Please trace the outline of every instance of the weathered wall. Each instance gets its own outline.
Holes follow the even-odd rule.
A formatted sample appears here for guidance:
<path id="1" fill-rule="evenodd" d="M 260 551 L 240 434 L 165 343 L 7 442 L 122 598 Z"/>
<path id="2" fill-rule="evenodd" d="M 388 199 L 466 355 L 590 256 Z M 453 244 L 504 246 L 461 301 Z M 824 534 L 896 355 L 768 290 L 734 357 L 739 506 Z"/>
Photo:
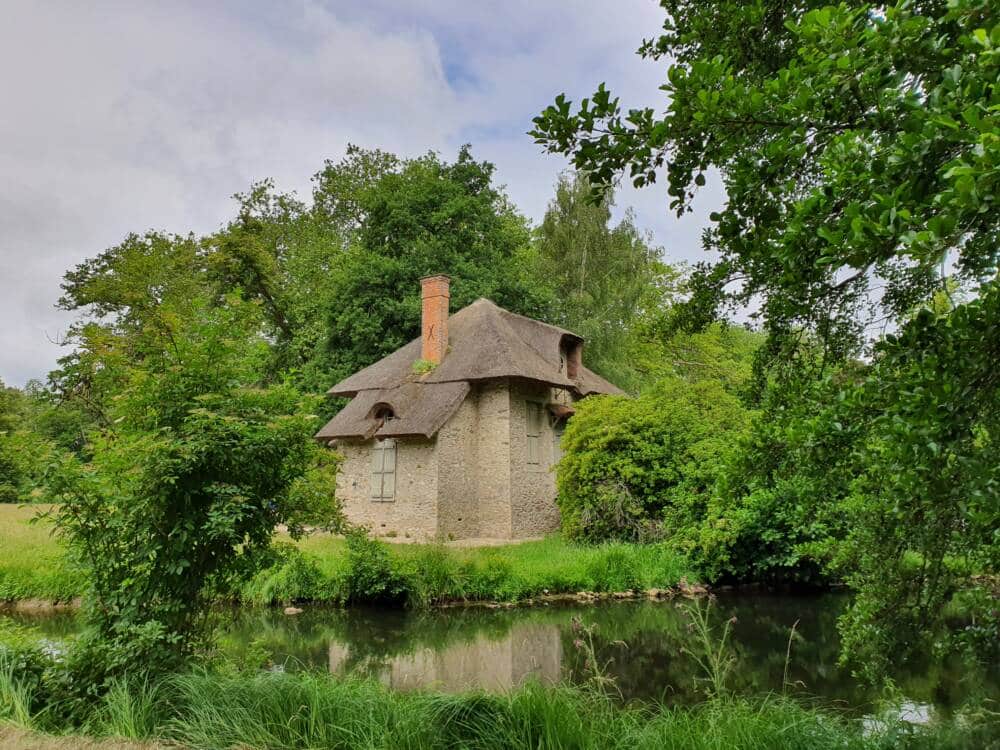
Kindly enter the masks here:
<path id="1" fill-rule="evenodd" d="M 556 502 L 555 474 L 551 469 L 555 455 L 554 446 L 554 432 L 545 405 L 553 400 L 556 390 L 541 384 L 526 382 L 513 382 L 510 388 L 510 476 L 512 521 L 511 538 L 521 538 L 539 536 L 558 530 L 560 518 Z M 538 464 L 528 464 L 527 459 L 527 401 L 538 402 L 543 408 L 542 430 L 540 440 L 540 460 Z"/>
<path id="2" fill-rule="evenodd" d="M 436 462 L 438 477 L 438 532 L 442 539 L 459 539 L 480 537 L 481 533 L 476 466 L 478 457 L 477 436 L 479 425 L 479 400 L 478 395 L 474 389 L 441 429 L 437 436 Z"/>
<path id="3" fill-rule="evenodd" d="M 506 381 L 478 385 L 475 390 L 478 407 L 478 431 L 476 443 L 477 456 L 474 471 L 476 481 L 481 533 L 483 537 L 498 538 L 510 538 L 512 534 L 512 523 L 510 497 L 510 407 L 509 387 Z"/>
<path id="4" fill-rule="evenodd" d="M 337 479 L 337 497 L 341 500 L 346 517 L 351 522 L 370 526 L 375 534 L 380 536 L 391 535 L 418 540 L 434 539 L 438 536 L 437 518 L 438 476 L 434 440 L 399 439 L 396 445 L 396 472 L 395 499 L 391 501 L 373 501 L 370 496 L 371 466 L 371 447 L 375 441 L 338 441 L 337 450 L 345 457 Z"/>
<path id="5" fill-rule="evenodd" d="M 349 521 L 370 526 L 376 535 L 415 539 L 520 538 L 540 536 L 560 528 L 553 465 L 557 458 L 556 433 L 544 409 L 540 442 L 540 461 L 537 465 L 527 464 L 526 401 L 533 400 L 544 407 L 548 402 L 572 403 L 567 392 L 530 382 L 501 381 L 475 384 L 466 399 L 433 440 L 401 439 L 397 441 L 395 499 L 391 502 L 372 501 L 370 494 L 372 441 L 341 441 L 337 448 L 345 457 L 336 488 Z"/>

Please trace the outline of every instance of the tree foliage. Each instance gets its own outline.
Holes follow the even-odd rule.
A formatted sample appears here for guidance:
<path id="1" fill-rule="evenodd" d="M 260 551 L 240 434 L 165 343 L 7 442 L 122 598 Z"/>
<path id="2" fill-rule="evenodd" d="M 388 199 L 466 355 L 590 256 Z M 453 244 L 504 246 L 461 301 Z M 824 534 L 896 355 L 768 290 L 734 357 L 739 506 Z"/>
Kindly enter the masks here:
<path id="1" fill-rule="evenodd" d="M 593 397 L 580 403 L 562 438 L 564 455 L 557 467 L 558 497 L 563 531 L 569 538 L 590 541 L 610 539 L 640 540 L 677 535 L 702 519 L 733 444 L 746 429 L 749 416 L 736 397 L 711 380 L 693 382 L 667 377 L 636 398 L 616 397 Z"/>
<path id="2" fill-rule="evenodd" d="M 608 194 L 598 203 L 591 201 L 591 186 L 586 176 L 560 175 L 555 194 L 537 231 L 538 279 L 550 285 L 553 307 L 549 322 L 565 327 L 583 336 L 586 341 L 587 366 L 624 388 L 632 388 L 641 381 L 630 355 L 630 345 L 639 333 L 639 322 L 659 311 L 675 295 L 678 273 L 660 260 L 661 251 L 637 228 L 633 214 L 629 210 L 615 226 L 611 225 L 612 196 Z"/>
<path id="3" fill-rule="evenodd" d="M 419 334 L 421 304 L 419 278 L 440 272 L 452 277 L 451 309 L 463 307 L 483 296 L 514 312 L 544 318 L 548 302 L 544 287 L 530 276 L 530 237 L 527 221 L 517 213 L 506 197 L 493 183 L 493 165 L 475 160 L 466 146 L 451 164 L 432 154 L 418 159 L 381 166 L 374 182 L 357 191 L 352 199 L 351 214 L 359 228 L 333 273 L 331 296 L 324 321 L 327 334 L 322 356 L 322 367 L 331 383 L 389 354 Z M 329 167 L 319 184 L 326 189 L 333 185 Z M 331 202 L 324 195 L 316 204 L 326 206 Z"/>
<path id="4" fill-rule="evenodd" d="M 900 316 L 942 285 L 942 268 L 953 270 L 959 279 L 978 284 L 995 272 L 997 240 L 996 203 L 997 123 L 994 109 L 1000 35 L 986 0 L 908 3 L 883 9 L 857 2 L 819 8 L 814 3 L 665 1 L 664 34 L 642 46 L 641 53 L 652 59 L 671 58 L 664 90 L 670 102 L 662 118 L 650 108 L 626 111 L 603 87 L 574 112 L 563 97 L 536 119 L 535 137 L 549 149 L 565 152 L 598 183 L 607 185 L 625 168 L 638 186 L 654 181 L 657 169 L 665 166 L 672 209 L 684 211 L 710 168 L 720 172 L 729 198 L 705 240 L 722 258 L 697 273 L 695 313 L 727 301 L 745 302 L 762 294 L 766 322 L 777 333 L 803 322 L 814 324 L 834 351 L 855 345 L 858 322 L 854 313 L 875 284 L 883 287 L 877 301 L 884 314 Z"/>
<path id="5" fill-rule="evenodd" d="M 256 306 L 232 298 L 222 305 L 210 305 L 204 300 L 188 300 L 183 318 L 164 306 L 148 319 L 141 350 L 102 360 L 105 368 L 114 368 L 120 388 L 108 405 L 109 428 L 92 435 L 93 457 L 86 464 L 67 454 L 49 468 L 48 484 L 56 526 L 89 574 L 88 622 L 93 627 L 73 662 L 81 668 L 75 679 L 102 690 L 104 678 L 124 671 L 170 667 L 204 644 L 207 599 L 244 560 L 267 548 L 276 524 L 288 524 L 294 534 L 305 520 L 332 519 L 336 513 L 331 484 L 321 508 L 312 492 L 297 492 L 298 485 L 316 459 L 309 437 L 316 422 L 295 390 L 288 385 L 259 389 L 265 342 L 243 336 L 259 313 Z M 81 339 L 82 358 L 95 353 L 86 347 L 93 344 L 114 349 L 128 341 L 125 331 L 106 331 L 96 339 Z M 88 647 L 99 651 L 100 659 L 88 659 Z"/>
<path id="6" fill-rule="evenodd" d="M 964 559 L 980 572 L 995 574 L 997 541 L 995 320 L 998 238 L 1000 27 L 991 0 L 919 1 L 886 5 L 663 0 L 667 18 L 661 35 L 643 45 L 639 53 L 653 60 L 669 60 L 663 92 L 670 99 L 662 116 L 650 108 L 627 110 L 603 87 L 575 108 L 562 96 L 535 120 L 534 136 L 550 150 L 570 154 L 576 166 L 605 187 L 626 170 L 637 186 L 652 183 L 663 166 L 672 208 L 683 213 L 708 175 L 720 174 L 728 200 L 705 235 L 705 247 L 718 253 L 719 261 L 698 267 L 681 323 L 700 324 L 725 305 L 757 302 L 769 335 L 758 372 L 768 410 L 749 455 L 771 452 L 771 458 L 748 466 L 726 523 L 751 499 L 780 505 L 782 519 L 794 510 L 833 501 L 846 520 L 834 562 L 860 594 L 844 623 L 848 652 L 877 664 L 891 641 L 902 644 L 901 657 L 923 647 L 959 587 L 953 563 Z M 885 329 L 896 331 L 871 351 L 871 362 L 850 373 L 868 337 Z M 827 499 L 815 469 L 826 461 L 830 479 Z M 996 610 L 988 606 L 978 616 L 996 620 Z M 795 398 L 813 399 L 797 409 Z"/>

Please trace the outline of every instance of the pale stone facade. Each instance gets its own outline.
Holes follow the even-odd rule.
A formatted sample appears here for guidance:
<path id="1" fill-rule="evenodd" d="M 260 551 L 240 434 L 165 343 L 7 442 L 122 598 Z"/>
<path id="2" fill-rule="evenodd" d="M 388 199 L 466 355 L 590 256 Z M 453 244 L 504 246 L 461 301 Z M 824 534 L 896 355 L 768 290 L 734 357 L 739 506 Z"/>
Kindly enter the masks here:
<path id="1" fill-rule="evenodd" d="M 567 390 L 531 381 L 503 379 L 475 383 L 462 403 L 432 438 L 396 438 L 394 496 L 390 501 L 371 497 L 373 438 L 368 440 L 340 439 L 336 448 L 345 458 L 337 481 L 337 495 L 349 520 L 370 527 L 374 534 L 418 541 L 475 538 L 521 539 L 540 536 L 559 529 L 554 468 L 559 456 L 558 438 L 562 425 L 550 415 L 550 404 L 570 404 L 573 400 Z M 536 455 L 528 456 L 528 412 L 531 403 L 541 415 Z"/>
<path id="2" fill-rule="evenodd" d="M 560 457 L 559 436 L 575 400 L 597 394 L 622 394 L 621 390 L 582 365 L 583 339 L 570 331 L 509 312 L 482 297 L 453 315 L 449 315 L 450 281 L 446 275 L 421 278 L 421 336 L 331 387 L 328 394 L 351 399 L 314 437 L 344 456 L 336 491 L 349 521 L 369 527 L 375 535 L 419 541 L 461 539 L 526 539 L 557 531 L 559 524 L 554 467 Z"/>

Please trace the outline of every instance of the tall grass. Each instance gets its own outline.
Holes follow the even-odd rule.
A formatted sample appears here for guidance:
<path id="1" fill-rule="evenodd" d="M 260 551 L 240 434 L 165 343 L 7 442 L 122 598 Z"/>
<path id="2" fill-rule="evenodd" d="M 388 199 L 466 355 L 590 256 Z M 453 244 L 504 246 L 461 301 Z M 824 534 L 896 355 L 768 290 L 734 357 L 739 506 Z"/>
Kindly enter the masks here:
<path id="1" fill-rule="evenodd" d="M 175 741 L 193 748 L 392 748 L 426 750 L 462 747 L 482 750 L 528 748 L 543 750 L 553 748 L 719 750 L 733 748 L 788 750 L 931 748 L 939 741 L 952 748 L 989 747 L 989 727 L 944 727 L 917 729 L 893 725 L 877 733 L 865 733 L 861 724 L 778 697 L 754 701 L 731 698 L 714 699 L 696 708 L 669 710 L 653 706 L 623 707 L 598 694 L 569 688 L 544 688 L 534 683 L 506 694 L 473 693 L 464 695 L 394 692 L 374 681 L 334 679 L 318 673 L 260 674 L 251 677 L 198 672 L 172 677 L 162 694 L 170 697 L 153 702 L 158 727 L 146 736 Z M 114 722 L 92 728 L 105 735 L 120 734 L 120 725 Z"/>
<path id="2" fill-rule="evenodd" d="M 0 654 L 0 724 L 12 724 L 19 727 L 30 729 L 33 725 L 32 698 L 32 690 L 15 668 L 13 663 Z"/>
<path id="3" fill-rule="evenodd" d="M 806 707 L 782 696 L 754 699 L 717 696 L 696 707 L 671 709 L 651 704 L 622 705 L 600 691 L 567 687 L 547 688 L 533 682 L 504 694 L 470 693 L 453 696 L 428 692 L 398 693 L 374 680 L 337 678 L 318 672 L 252 673 L 196 671 L 168 676 L 159 681 L 120 680 L 95 703 L 78 705 L 67 723 L 67 713 L 43 702 L 8 666 L 0 665 L 0 726 L 14 725 L 27 729 L 85 736 L 161 741 L 191 748 L 347 748 L 431 750 L 453 748 L 546 750 L 552 748 L 718 750 L 733 748 L 772 750 L 888 750 L 892 748 L 963 750 L 999 748 L 1000 726 L 995 715 L 927 727 L 913 727 L 890 720 L 868 730 L 861 722 L 824 709 Z"/>
<path id="4" fill-rule="evenodd" d="M 156 683 L 147 678 L 135 679 L 118 679 L 113 683 L 92 715 L 84 724 L 83 732 L 134 740 L 139 740 L 154 736 L 165 718 L 165 710 L 169 703 L 169 683 Z"/>
<path id="5" fill-rule="evenodd" d="M 719 698 L 726 694 L 728 678 L 737 660 L 730 650 L 730 636 L 731 628 L 735 623 L 735 618 L 726 621 L 721 628 L 721 633 L 716 634 L 718 626 L 713 625 L 711 616 L 714 600 L 710 598 L 703 601 L 698 601 L 687 604 L 685 610 L 689 620 L 689 629 L 693 636 L 691 645 L 680 649 L 693 659 L 704 673 L 701 679 L 708 685 L 707 692 L 710 697 Z"/>

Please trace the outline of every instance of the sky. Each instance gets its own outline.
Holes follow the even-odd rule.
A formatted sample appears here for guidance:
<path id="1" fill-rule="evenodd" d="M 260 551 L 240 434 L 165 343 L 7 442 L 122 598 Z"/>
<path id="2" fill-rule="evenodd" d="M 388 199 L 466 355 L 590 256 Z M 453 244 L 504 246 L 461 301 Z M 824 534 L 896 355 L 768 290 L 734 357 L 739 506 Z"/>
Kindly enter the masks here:
<path id="1" fill-rule="evenodd" d="M 527 134 L 533 118 L 561 92 L 578 101 L 604 82 L 630 106 L 664 107 L 665 64 L 640 59 L 634 50 L 661 27 L 662 13 L 654 0 L 508 0 L 502 3 L 455 0 L 252 0 L 203 2 L 3 0 L 0 49 L 0 381 L 18 386 L 47 374 L 66 350 L 58 344 L 75 315 L 55 308 L 64 271 L 120 242 L 128 233 L 155 230 L 201 234 L 216 230 L 234 215 L 232 195 L 267 177 L 280 189 L 308 198 L 311 178 L 327 159 L 339 160 L 348 142 L 412 157 L 434 149 L 450 160 L 463 143 L 471 143 L 475 157 L 495 163 L 497 178 L 523 213 L 540 222 L 566 158 L 543 153 Z M 709 213 L 721 203 L 721 189 L 711 182 L 691 213 L 679 220 L 668 208 L 664 184 L 636 191 L 625 185 L 617 196 L 618 211 L 633 207 L 640 227 L 650 231 L 669 262 L 701 260 L 700 235 Z"/>

